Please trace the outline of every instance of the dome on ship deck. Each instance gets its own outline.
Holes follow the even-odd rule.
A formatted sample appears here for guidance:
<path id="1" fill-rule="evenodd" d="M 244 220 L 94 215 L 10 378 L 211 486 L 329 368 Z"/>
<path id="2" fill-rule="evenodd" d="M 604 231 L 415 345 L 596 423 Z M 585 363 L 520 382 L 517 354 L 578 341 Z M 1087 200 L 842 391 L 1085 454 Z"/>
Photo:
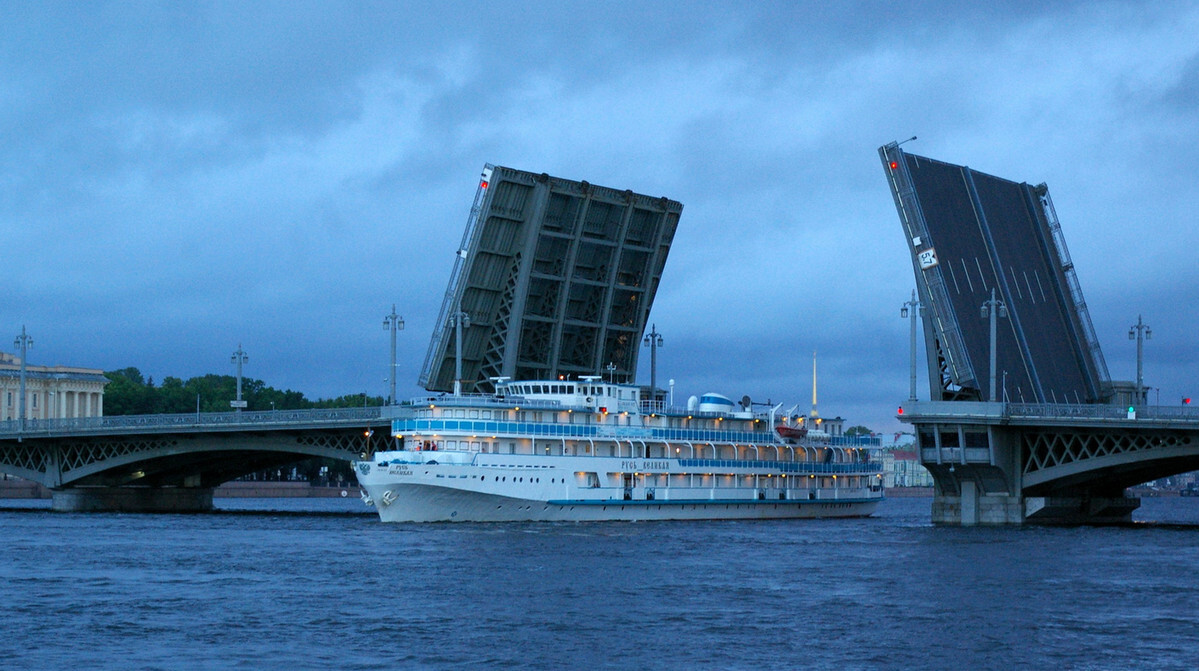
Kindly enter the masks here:
<path id="1" fill-rule="evenodd" d="M 732 400 L 725 396 L 717 393 L 705 393 L 700 397 L 697 409 L 702 412 L 711 412 L 728 413 L 737 410 L 737 407 Z"/>

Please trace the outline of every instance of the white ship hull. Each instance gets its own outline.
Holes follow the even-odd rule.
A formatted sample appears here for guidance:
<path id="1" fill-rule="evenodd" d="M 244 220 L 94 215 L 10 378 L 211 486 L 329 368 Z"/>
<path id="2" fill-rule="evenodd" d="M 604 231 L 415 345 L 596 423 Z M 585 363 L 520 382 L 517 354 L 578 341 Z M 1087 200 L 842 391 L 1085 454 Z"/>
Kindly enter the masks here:
<path id="1" fill-rule="evenodd" d="M 578 475 L 585 469 L 636 471 L 651 466 L 680 475 L 690 475 L 675 460 L 621 460 L 617 459 L 396 452 L 400 460 L 388 462 L 357 462 L 357 473 L 366 497 L 384 522 L 459 522 L 768 519 L 858 517 L 871 515 L 882 499 L 882 492 L 874 488 L 836 489 L 807 489 L 775 487 L 652 487 L 638 486 L 622 487 L 580 486 Z M 772 483 L 784 482 L 775 474 Z M 458 459 L 471 459 L 465 463 L 452 463 Z"/>

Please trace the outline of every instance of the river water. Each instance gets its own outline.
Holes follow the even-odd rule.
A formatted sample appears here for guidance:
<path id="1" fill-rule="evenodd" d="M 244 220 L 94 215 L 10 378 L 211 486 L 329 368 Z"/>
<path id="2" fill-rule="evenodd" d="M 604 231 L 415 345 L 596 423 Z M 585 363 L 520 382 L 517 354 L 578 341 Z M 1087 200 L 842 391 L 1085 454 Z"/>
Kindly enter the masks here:
<path id="1" fill-rule="evenodd" d="M 707 522 L 383 525 L 354 499 L 218 500 L 221 512 L 195 515 L 59 514 L 44 510 L 44 502 L 0 501 L 0 647 L 0 669 L 443 669 L 454 668 L 621 669 L 1192 669 L 1199 666 L 1199 498 L 1145 499 L 1135 526 L 1120 528 L 932 528 L 928 498 L 888 499 L 870 519 L 761 522 Z"/>

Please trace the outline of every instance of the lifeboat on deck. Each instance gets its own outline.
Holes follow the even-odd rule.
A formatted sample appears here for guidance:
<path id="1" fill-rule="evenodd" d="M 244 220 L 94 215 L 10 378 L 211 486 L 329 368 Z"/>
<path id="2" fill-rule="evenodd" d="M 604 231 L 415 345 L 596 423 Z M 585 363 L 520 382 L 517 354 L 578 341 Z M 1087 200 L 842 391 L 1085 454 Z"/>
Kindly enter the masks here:
<path id="1" fill-rule="evenodd" d="M 798 440 L 806 437 L 808 433 L 808 429 L 804 427 L 794 427 L 781 424 L 774 428 L 781 438 L 789 440 Z"/>

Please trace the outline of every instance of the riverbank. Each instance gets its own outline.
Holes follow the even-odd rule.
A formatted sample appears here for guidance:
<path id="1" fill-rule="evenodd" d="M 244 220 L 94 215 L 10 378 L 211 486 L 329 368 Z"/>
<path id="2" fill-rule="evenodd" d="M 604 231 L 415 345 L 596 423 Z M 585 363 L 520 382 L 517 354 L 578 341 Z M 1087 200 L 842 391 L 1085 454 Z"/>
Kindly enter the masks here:
<path id="1" fill-rule="evenodd" d="M 898 498 L 917 497 L 933 497 L 934 491 L 932 487 L 890 487 L 885 489 L 885 496 Z"/>
<path id="2" fill-rule="evenodd" d="M 236 481 L 222 484 L 214 490 L 213 498 L 310 498 L 359 496 L 357 485 L 314 486 L 304 482 L 252 482 Z M 0 499 L 51 499 L 51 491 L 38 483 L 26 480 L 11 478 L 0 480 Z"/>

